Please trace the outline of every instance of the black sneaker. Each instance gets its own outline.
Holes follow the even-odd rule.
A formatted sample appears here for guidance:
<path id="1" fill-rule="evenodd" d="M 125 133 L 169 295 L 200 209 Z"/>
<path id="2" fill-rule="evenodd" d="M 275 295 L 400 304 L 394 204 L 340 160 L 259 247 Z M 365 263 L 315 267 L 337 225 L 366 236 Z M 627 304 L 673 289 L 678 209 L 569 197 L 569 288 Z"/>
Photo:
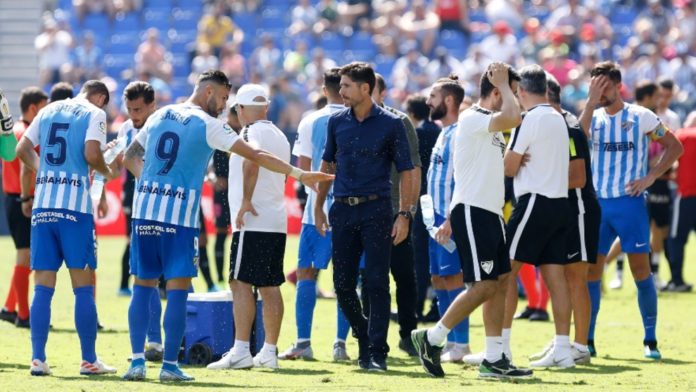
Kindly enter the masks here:
<path id="1" fill-rule="evenodd" d="M 550 317 L 547 311 L 541 309 L 537 309 L 530 315 L 529 320 L 530 321 L 549 321 Z"/>
<path id="2" fill-rule="evenodd" d="M 514 319 L 529 319 L 531 315 L 535 312 L 535 309 L 529 307 L 525 307 L 524 311 L 523 311 L 519 313 L 514 316 Z"/>
<path id="3" fill-rule="evenodd" d="M 513 366 L 503 353 L 502 359 L 492 363 L 484 359 L 479 368 L 479 377 L 486 378 L 530 378 L 533 374 L 532 370 L 519 368 Z"/>
<path id="4" fill-rule="evenodd" d="M 438 321 L 440 317 L 439 312 L 436 306 L 432 306 L 427 314 L 425 314 L 421 317 L 417 320 L 421 323 L 434 323 Z"/>
<path id="5" fill-rule="evenodd" d="M 400 349 L 409 355 L 409 356 L 414 357 L 418 356 L 418 353 L 414 347 L 412 342 L 411 339 L 405 338 L 401 338 L 398 345 L 399 349 Z"/>
<path id="6" fill-rule="evenodd" d="M 397 323 L 398 323 L 399 320 L 398 316 L 398 312 L 394 311 L 390 311 L 390 321 Z"/>
<path id="7" fill-rule="evenodd" d="M 588 345 L 587 343 L 588 350 L 590 353 L 591 357 L 595 357 L 597 356 L 597 352 L 594 344 L 594 340 L 588 340 Z"/>
<path id="8" fill-rule="evenodd" d="M 387 368 L 386 359 L 384 359 L 372 358 L 370 362 L 367 370 L 371 372 L 386 372 Z"/>
<path id="9" fill-rule="evenodd" d="M 426 372 L 434 377 L 443 378 L 445 374 L 441 366 L 440 359 L 442 348 L 432 345 L 428 342 L 426 329 L 422 329 L 420 330 L 415 330 L 411 332 L 411 337 L 413 345 L 418 354 L 420 362 Z"/>
<path id="10" fill-rule="evenodd" d="M 6 321 L 10 323 L 14 324 L 16 319 L 17 319 L 17 312 L 11 312 L 7 310 L 3 307 L 0 311 L 0 320 Z"/>
<path id="11" fill-rule="evenodd" d="M 362 339 L 358 339 L 359 352 L 358 359 L 358 364 L 361 369 L 368 369 L 370 361 L 369 348 L 369 342 L 367 338 Z"/>
<path id="12" fill-rule="evenodd" d="M 15 326 L 19 328 L 31 329 L 30 328 L 30 318 L 22 319 L 18 317 L 17 317 L 15 322 Z"/>
<path id="13" fill-rule="evenodd" d="M 371 361 L 370 360 L 366 360 L 358 359 L 358 365 L 360 369 L 365 370 L 369 370 L 370 368 Z"/>

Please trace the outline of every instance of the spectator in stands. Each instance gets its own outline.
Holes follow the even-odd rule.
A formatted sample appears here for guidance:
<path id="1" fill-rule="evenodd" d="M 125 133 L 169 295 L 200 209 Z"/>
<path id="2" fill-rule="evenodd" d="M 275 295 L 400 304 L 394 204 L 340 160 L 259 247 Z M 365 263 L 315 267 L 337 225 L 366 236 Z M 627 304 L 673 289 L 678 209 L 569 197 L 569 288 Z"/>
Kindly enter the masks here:
<path id="1" fill-rule="evenodd" d="M 565 36 L 570 38 L 574 36 L 579 26 L 581 26 L 586 12 L 585 8 L 579 4 L 579 0 L 568 0 L 567 2 L 554 10 L 551 14 L 546 22 L 547 28 L 551 30 L 558 30 Z"/>
<path id="2" fill-rule="evenodd" d="M 484 58 L 483 50 L 480 45 L 470 45 L 466 58 L 461 62 L 461 75 L 463 79 L 462 81 L 464 85 L 465 91 L 475 91 L 478 89 L 480 77 L 487 67 L 489 65 Z"/>
<path id="3" fill-rule="evenodd" d="M 285 57 L 283 64 L 283 69 L 285 73 L 295 76 L 299 75 L 304 73 L 304 70 L 309 61 L 308 50 L 306 42 L 302 40 L 298 40 L 296 44 L 294 50 L 288 52 Z"/>
<path id="4" fill-rule="evenodd" d="M 225 6 L 224 2 L 218 2 L 212 7 L 212 12 L 203 16 L 198 25 L 198 36 L 197 40 L 199 44 L 205 43 L 211 47 L 215 56 L 219 56 L 223 47 L 231 38 L 233 42 L 238 44 L 242 42 L 244 38 L 244 34 L 242 30 L 236 27 L 231 18 L 225 14 Z"/>
<path id="5" fill-rule="evenodd" d="M 101 75 L 101 72 L 103 57 L 101 48 L 97 47 L 94 42 L 94 34 L 88 30 L 84 35 L 82 44 L 75 49 L 74 54 L 74 76 L 76 81 L 82 83 L 88 80 L 99 79 Z"/>
<path id="6" fill-rule="evenodd" d="M 518 30 L 522 26 L 524 19 L 522 9 L 522 0 L 492 0 L 486 2 L 485 13 L 488 21 L 492 24 L 501 21 L 506 22 L 509 27 L 514 30 Z"/>
<path id="7" fill-rule="evenodd" d="M 440 22 L 440 30 L 458 30 L 468 34 L 469 30 L 469 25 L 468 6 L 466 0 L 434 0 L 435 12 L 439 18 Z"/>
<path id="8" fill-rule="evenodd" d="M 402 16 L 399 21 L 399 27 L 408 39 L 416 39 L 420 44 L 420 49 L 423 54 L 430 55 L 435 43 L 440 23 L 438 16 L 433 10 L 426 7 L 425 0 L 412 0 L 411 9 Z"/>
<path id="9" fill-rule="evenodd" d="M 665 75 L 669 75 L 669 64 L 663 57 L 657 45 L 647 43 L 641 46 L 639 54 L 639 58 L 635 65 L 636 75 L 636 80 L 650 80 L 654 81 Z"/>
<path id="10" fill-rule="evenodd" d="M 499 62 L 503 62 L 512 65 L 516 65 L 516 60 L 519 56 L 520 52 L 516 37 L 512 33 L 513 31 L 510 26 L 506 21 L 501 20 L 494 23 L 492 30 L 494 34 L 489 36 L 482 41 L 480 45 L 486 61 L 486 63 Z"/>
<path id="11" fill-rule="evenodd" d="M 597 43 L 605 49 L 609 47 L 614 36 L 614 30 L 608 18 L 604 15 L 606 11 L 600 8 L 599 2 L 588 2 L 585 4 L 584 23 L 589 24 L 593 26 Z M 603 53 L 601 58 L 604 58 Z"/>
<path id="12" fill-rule="evenodd" d="M 135 65 L 136 69 L 139 73 L 146 72 L 158 78 L 166 81 L 170 80 L 172 73 L 172 64 L 167 60 L 168 54 L 165 48 L 159 41 L 159 31 L 155 28 L 149 28 L 146 33 L 146 38 L 144 42 L 139 45 L 135 58 Z"/>
<path id="13" fill-rule="evenodd" d="M 155 97 L 156 107 L 161 107 L 168 104 L 172 103 L 173 98 L 172 95 L 172 91 L 169 85 L 163 80 L 159 78 L 147 71 L 141 71 L 138 76 L 138 80 L 143 81 L 148 83 L 152 86 L 155 91 Z"/>
<path id="14" fill-rule="evenodd" d="M 665 37 L 668 35 L 674 24 L 674 18 L 670 11 L 664 8 L 660 0 L 647 0 L 648 7 L 639 14 L 635 22 L 638 23 L 642 20 L 649 20 L 653 27 L 652 31 L 656 39 L 660 37 Z"/>
<path id="15" fill-rule="evenodd" d="M 689 46 L 696 44 L 696 2 L 692 0 L 678 0 L 673 2 L 677 8 L 675 15 L 675 20 L 673 28 L 670 34 L 673 42 L 683 42 Z"/>
<path id="16" fill-rule="evenodd" d="M 44 32 L 39 35 L 35 40 L 35 47 L 39 54 L 39 78 L 42 85 L 60 82 L 70 70 L 70 52 L 73 42 L 71 35 L 69 33 L 59 29 L 54 19 L 47 19 L 44 25 Z"/>
<path id="17" fill-rule="evenodd" d="M 377 9 L 377 17 L 372 21 L 371 28 L 375 35 L 375 39 L 379 40 L 386 36 L 393 38 L 398 38 L 401 32 L 400 27 L 400 19 L 404 9 L 404 3 L 400 1 L 384 1 Z"/>
<path id="18" fill-rule="evenodd" d="M 321 86 L 323 82 L 323 74 L 327 71 L 337 66 L 336 62 L 332 59 L 326 58 L 324 52 L 321 48 L 317 47 L 312 50 L 312 59 L 310 63 L 306 65 L 304 72 L 305 73 L 310 84 L 307 88 L 313 90 L 317 87 Z"/>
<path id="19" fill-rule="evenodd" d="M 522 57 L 524 64 L 538 64 L 540 61 L 539 54 L 542 49 L 547 46 L 548 42 L 539 20 L 536 18 L 527 19 L 524 24 L 525 37 L 521 39 L 519 44 Z"/>
<path id="20" fill-rule="evenodd" d="M 198 45 L 197 56 L 193 60 L 191 66 L 191 73 L 188 80 L 191 85 L 195 85 L 199 75 L 206 71 L 219 68 L 219 59 L 212 52 L 212 48 L 206 43 L 199 43 Z"/>
<path id="21" fill-rule="evenodd" d="M 369 24 L 369 20 L 372 15 L 372 0 L 343 0 L 338 3 L 337 11 L 344 30 L 344 35 L 349 35 L 354 30 L 361 26 L 361 30 L 365 30 L 365 27 Z"/>
<path id="22" fill-rule="evenodd" d="M 671 105 L 675 90 L 675 86 L 673 80 L 663 77 L 658 80 L 658 92 L 659 96 L 656 113 L 661 120 L 667 127 L 669 129 L 675 131 L 683 127 L 679 115 L 668 107 Z"/>
<path id="23" fill-rule="evenodd" d="M 312 32 L 314 25 L 319 21 L 319 11 L 313 6 L 309 0 L 298 0 L 296 6 L 292 9 L 291 18 L 291 23 L 289 30 L 290 35 L 306 32 Z"/>
<path id="24" fill-rule="evenodd" d="M 550 58 L 544 61 L 543 68 L 549 73 L 555 77 L 562 88 L 569 83 L 569 73 L 577 66 L 576 62 L 568 58 L 567 52 L 562 50 L 557 50 L 552 53 Z"/>
<path id="25" fill-rule="evenodd" d="M 461 65 L 459 61 L 448 53 L 448 50 L 444 47 L 439 47 L 435 49 L 435 55 L 426 68 L 426 73 L 429 79 L 429 84 L 433 83 L 437 80 L 448 76 L 451 74 L 459 74 L 461 69 Z"/>
<path id="26" fill-rule="evenodd" d="M 696 61 L 692 61 L 693 57 L 690 56 L 688 47 L 684 44 L 677 44 L 676 49 L 677 56 L 669 62 L 670 74 L 679 90 L 676 100 L 680 102 L 688 100 L 693 100 L 696 93 Z"/>
<path id="27" fill-rule="evenodd" d="M 318 15 L 318 21 L 314 24 L 313 28 L 314 34 L 320 34 L 325 31 L 336 31 L 338 27 L 338 15 L 337 4 L 335 0 L 322 0 L 317 7 Z"/>
<path id="28" fill-rule="evenodd" d="M 429 86 L 430 82 L 426 70 L 428 63 L 428 58 L 419 52 L 418 45 L 415 41 L 407 41 L 402 48 L 404 55 L 396 61 L 392 73 L 393 85 L 397 95 L 402 101 L 409 93 L 418 92 Z"/>
<path id="29" fill-rule="evenodd" d="M 253 52 L 250 59 L 250 67 L 260 72 L 267 77 L 272 77 L 278 74 L 282 66 L 282 51 L 276 47 L 274 37 L 268 34 L 262 35 L 262 45 L 256 48 Z"/>
<path id="30" fill-rule="evenodd" d="M 116 11 L 113 0 L 73 0 L 73 5 L 77 17 L 81 22 L 85 15 L 91 13 L 105 13 L 111 17 L 115 15 Z"/>
<path id="31" fill-rule="evenodd" d="M 232 86 L 240 86 L 247 82 L 247 63 L 245 57 L 239 53 L 237 44 L 231 43 L 223 47 L 220 63 L 220 68 L 227 76 Z"/>

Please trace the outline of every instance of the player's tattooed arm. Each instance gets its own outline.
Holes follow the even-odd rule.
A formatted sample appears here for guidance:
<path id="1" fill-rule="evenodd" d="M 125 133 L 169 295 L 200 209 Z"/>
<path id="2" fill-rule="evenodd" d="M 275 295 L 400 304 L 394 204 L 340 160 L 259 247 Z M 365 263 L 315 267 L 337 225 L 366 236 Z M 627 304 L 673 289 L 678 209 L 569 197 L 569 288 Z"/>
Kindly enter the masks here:
<path id="1" fill-rule="evenodd" d="M 140 178 L 143 166 L 143 158 L 145 154 L 145 150 L 141 144 L 135 139 L 125 152 L 123 163 L 127 170 L 129 170 L 136 178 Z"/>

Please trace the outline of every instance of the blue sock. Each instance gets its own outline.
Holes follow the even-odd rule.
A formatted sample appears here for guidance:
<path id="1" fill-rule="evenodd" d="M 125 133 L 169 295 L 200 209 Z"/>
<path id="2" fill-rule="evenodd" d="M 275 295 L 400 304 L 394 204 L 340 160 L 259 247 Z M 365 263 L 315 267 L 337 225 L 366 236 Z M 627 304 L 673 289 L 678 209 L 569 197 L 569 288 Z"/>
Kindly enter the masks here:
<path id="1" fill-rule="evenodd" d="M 162 360 L 174 363 L 177 362 L 181 344 L 184 336 L 186 323 L 186 303 L 188 294 L 187 290 L 167 290 L 167 304 L 165 312 L 163 325 L 165 333 L 164 355 Z"/>
<path id="2" fill-rule="evenodd" d="M 94 363 L 97 358 L 95 349 L 97 334 L 97 316 L 96 305 L 94 299 L 94 286 L 89 285 L 73 289 L 75 296 L 75 325 L 80 341 L 82 353 L 82 359 L 90 363 Z"/>
<path id="3" fill-rule="evenodd" d="M 149 314 L 150 316 L 148 323 L 147 336 L 147 341 L 151 343 L 162 343 L 161 330 L 161 323 L 162 305 L 158 290 L 156 288 L 152 288 L 152 292 L 150 296 Z"/>
<path id="4" fill-rule="evenodd" d="M 449 294 L 447 290 L 435 290 L 435 293 L 438 300 L 438 310 L 441 318 L 443 317 L 450 304 Z M 447 342 L 455 342 L 455 335 L 453 330 L 448 335 Z"/>
<path id="5" fill-rule="evenodd" d="M 32 347 L 32 359 L 37 359 L 45 363 L 46 357 L 45 348 L 48 336 L 51 316 L 51 302 L 55 289 L 40 285 L 35 285 L 35 289 L 34 296 L 30 312 L 30 323 Z"/>
<path id="6" fill-rule="evenodd" d="M 461 322 L 454 327 L 452 331 L 454 332 L 454 342 L 460 344 L 469 344 L 469 319 L 467 318 Z M 450 300 L 450 304 L 454 302 L 457 297 L 464 289 L 463 287 L 448 291 L 448 295 Z"/>
<path id="7" fill-rule="evenodd" d="M 178 370 L 179 370 L 178 364 L 172 363 L 163 362 L 162 367 L 163 370 L 167 370 L 170 371 L 175 372 Z"/>
<path id="8" fill-rule="evenodd" d="M 652 274 L 647 279 L 635 282 L 638 293 L 638 303 L 643 322 L 644 330 L 644 341 L 656 341 L 656 337 L 657 307 L 657 294 Z"/>
<path id="9" fill-rule="evenodd" d="M 153 292 L 157 292 L 157 289 L 138 285 L 134 285 L 128 312 L 128 319 L 131 348 L 133 354 L 143 353 L 145 344 L 146 333 L 148 326 L 148 317 L 145 316 L 149 314 L 150 298 Z"/>
<path id="10" fill-rule="evenodd" d="M 337 301 L 336 300 L 337 308 L 337 332 L 336 339 L 339 340 L 346 341 L 348 335 L 350 330 L 350 325 L 345 315 L 341 309 Z"/>
<path id="11" fill-rule="evenodd" d="M 588 281 L 588 287 L 591 305 L 591 316 L 588 334 L 588 340 L 594 340 L 595 328 L 598 313 L 600 308 L 601 296 L 601 280 L 597 281 Z"/>
<path id="12" fill-rule="evenodd" d="M 314 309 L 316 304 L 316 291 L 317 283 L 313 280 L 301 280 L 297 282 L 295 311 L 296 315 L 297 335 L 297 339 L 310 339 Z"/>

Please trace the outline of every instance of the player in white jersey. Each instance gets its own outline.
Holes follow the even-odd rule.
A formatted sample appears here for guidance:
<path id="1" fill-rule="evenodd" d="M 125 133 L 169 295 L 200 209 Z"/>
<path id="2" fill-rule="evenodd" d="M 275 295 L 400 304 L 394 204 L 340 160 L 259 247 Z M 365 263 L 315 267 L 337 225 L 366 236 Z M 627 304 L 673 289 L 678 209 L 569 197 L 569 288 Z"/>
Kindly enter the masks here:
<path id="1" fill-rule="evenodd" d="M 222 121 L 215 118 L 224 110 L 230 87 L 227 77 L 221 71 L 206 71 L 199 76 L 192 95 L 185 103 L 163 107 L 152 115 L 126 152 L 124 164 L 139 179 L 133 204 L 133 233 L 131 243 L 131 271 L 135 276 L 134 290 L 129 311 L 129 325 L 133 358 L 129 370 L 123 377 L 128 380 L 143 380 L 145 376 L 144 352 L 151 294 L 156 288 L 160 275 L 167 281 L 167 305 L 163 324 L 165 332 L 164 357 L 160 381 L 189 381 L 193 379 L 178 367 L 177 358 L 185 329 L 187 293 L 193 276 L 197 276 L 199 214 L 202 180 L 214 148 L 238 154 L 272 171 L 290 175 L 309 185 L 333 178 L 321 173 L 306 172 L 293 167 L 271 154 L 248 145 Z"/>
<path id="2" fill-rule="evenodd" d="M 464 98 L 464 89 L 459 83 L 455 75 L 440 79 L 432 86 L 427 102 L 430 109 L 430 116 L 433 121 L 438 120 L 442 121 L 442 129 L 432 150 L 427 177 L 427 194 L 433 198 L 434 227 L 443 227 L 442 235 L 449 239 L 450 231 L 449 210 L 455 187 L 454 168 L 455 137 L 458 126 L 459 108 Z M 429 238 L 429 254 L 431 281 L 437 297 L 439 314 L 444 315 L 448 307 L 464 289 L 464 283 L 459 253 L 457 249 L 451 252 L 433 238 Z M 441 356 L 442 362 L 461 362 L 464 356 L 470 354 L 469 341 L 469 322 L 468 318 L 455 326 L 448 337 L 448 343 L 445 347 Z"/>
<path id="3" fill-rule="evenodd" d="M 313 315 L 316 303 L 317 277 L 319 270 L 324 270 L 328 267 L 331 257 L 331 232 L 323 237 L 318 233 L 314 224 L 314 206 L 317 193 L 308 191 L 306 204 L 303 215 L 299 246 L 295 311 L 297 330 L 297 341 L 287 350 L 279 355 L 279 359 L 314 359 L 310 340 L 313 321 Z M 323 74 L 323 92 L 328 101 L 328 105 L 304 118 L 298 126 L 298 136 L 292 152 L 298 159 L 298 166 L 304 170 L 318 170 L 320 165 L 326 139 L 328 120 L 331 114 L 345 108 L 339 92 L 340 86 L 340 68 L 332 68 Z M 337 303 L 337 333 L 333 349 L 333 357 L 335 361 L 349 360 L 346 350 L 345 341 L 350 327 L 343 313 Z M 332 200 L 331 191 L 324 206 L 324 212 L 328 213 Z"/>
<path id="4" fill-rule="evenodd" d="M 644 353 L 647 358 L 660 359 L 655 330 L 657 321 L 657 293 L 651 274 L 648 254 L 650 250 L 649 221 L 645 198 L 645 190 L 671 167 L 683 150 L 679 141 L 664 126 L 657 116 L 649 110 L 636 105 L 625 103 L 621 97 L 621 72 L 616 64 L 609 62 L 597 63 L 591 71 L 592 78 L 588 100 L 580 119 L 581 125 L 592 145 L 592 166 L 593 180 L 602 211 L 597 264 L 590 266 L 588 280 L 592 309 L 588 343 L 591 352 L 596 355 L 594 344 L 594 330 L 600 302 L 601 279 L 606 255 L 613 241 L 618 235 L 623 249 L 628 255 L 630 266 L 638 291 L 638 302 L 644 326 Z M 648 149 L 651 140 L 657 141 L 666 149 L 652 168 L 648 168 Z"/>
<path id="5" fill-rule="evenodd" d="M 455 187 L 452 200 L 447 210 L 451 222 L 452 234 L 458 249 L 465 282 L 472 283 L 471 287 L 456 298 L 436 326 L 426 330 L 413 331 L 412 337 L 424 369 L 434 377 L 444 377 L 439 355 L 445 343 L 449 331 L 482 304 L 486 339 L 486 353 L 479 370 L 479 376 L 501 378 L 529 377 L 532 371 L 515 368 L 502 350 L 502 326 L 510 264 L 507 253 L 503 220 L 504 190 L 504 174 L 503 157 L 505 142 L 501 131 L 517 126 L 520 121 L 520 109 L 514 94 L 519 78 L 512 68 L 502 63 L 492 63 L 481 77 L 480 86 L 480 98 L 477 104 L 461 113 L 454 141 L 454 169 Z M 443 243 L 449 240 L 450 232 L 445 225 L 437 234 L 438 242 Z"/>
<path id="6" fill-rule="evenodd" d="M 30 318 L 33 351 L 30 371 L 32 375 L 50 375 L 51 371 L 46 361 L 45 347 L 49 330 L 52 298 L 54 293 L 57 272 L 64 261 L 69 270 L 75 295 L 75 322 L 82 349 L 81 375 L 115 373 L 115 369 L 103 364 L 96 356 L 95 348 L 97 329 L 97 316 L 93 293 L 94 287 L 92 282 L 93 270 L 97 268 L 94 225 L 89 187 L 90 167 L 104 175 L 108 179 L 115 178 L 115 173 L 104 162 L 101 149 L 106 139 L 106 115 L 102 108 L 109 102 L 109 92 L 103 83 L 93 80 L 85 83 L 78 97 L 50 104 L 40 111 L 17 146 L 17 154 L 32 172 L 37 173 L 35 196 L 32 213 L 31 246 L 31 266 L 35 273 L 35 289 Z M 33 149 L 40 145 L 40 157 Z"/>

